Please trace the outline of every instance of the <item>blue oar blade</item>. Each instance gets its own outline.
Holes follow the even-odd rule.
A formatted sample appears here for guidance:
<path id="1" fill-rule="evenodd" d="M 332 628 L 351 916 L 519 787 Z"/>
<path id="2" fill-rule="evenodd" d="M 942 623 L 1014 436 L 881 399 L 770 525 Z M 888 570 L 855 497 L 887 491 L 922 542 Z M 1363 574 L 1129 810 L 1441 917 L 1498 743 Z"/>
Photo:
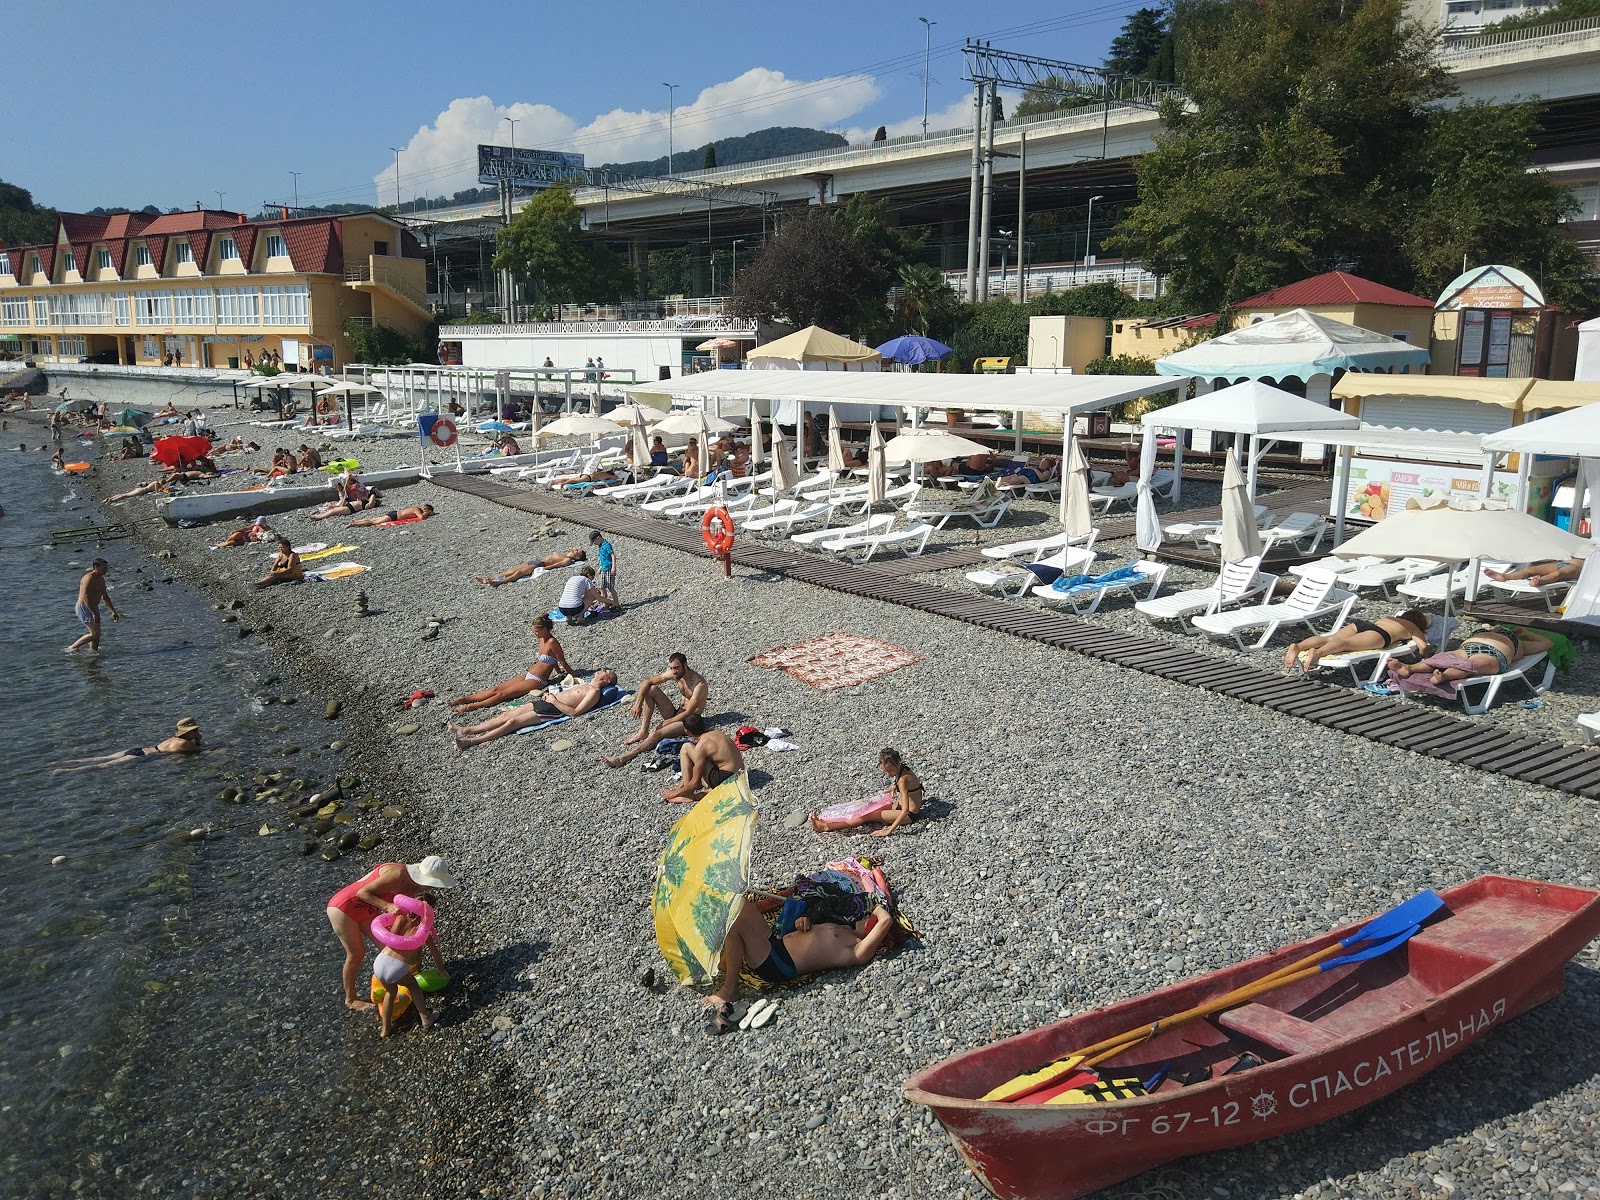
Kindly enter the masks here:
<path id="1" fill-rule="evenodd" d="M 1430 889 L 1422 892 L 1376 918 L 1356 933 L 1340 942 L 1343 947 L 1348 948 L 1358 943 L 1388 938 L 1412 925 L 1419 925 L 1443 907 L 1445 902 L 1437 893 Z"/>
<path id="2" fill-rule="evenodd" d="M 1320 971 L 1327 971 L 1336 967 L 1359 962 L 1381 956 L 1396 948 L 1408 940 L 1419 931 L 1420 926 L 1413 925 L 1385 941 L 1369 946 L 1350 954 L 1332 959 L 1320 964 Z"/>

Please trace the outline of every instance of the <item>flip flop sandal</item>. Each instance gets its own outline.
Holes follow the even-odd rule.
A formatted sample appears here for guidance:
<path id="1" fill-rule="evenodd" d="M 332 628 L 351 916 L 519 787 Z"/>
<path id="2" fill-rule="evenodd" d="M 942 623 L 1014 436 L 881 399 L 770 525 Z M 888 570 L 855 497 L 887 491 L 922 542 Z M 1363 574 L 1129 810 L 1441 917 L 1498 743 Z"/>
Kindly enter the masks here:
<path id="1" fill-rule="evenodd" d="M 737 1024 L 732 1018 L 734 1006 L 726 1003 L 709 1012 L 706 1021 L 706 1031 L 713 1036 L 720 1036 L 733 1031 L 737 1028 Z"/>
<path id="2" fill-rule="evenodd" d="M 774 1000 L 768 1000 L 765 1007 L 751 1017 L 749 1024 L 751 1030 L 763 1028 L 774 1018 L 778 1009 L 778 1002 Z"/>
<path id="3" fill-rule="evenodd" d="M 750 1029 L 754 1021 L 760 1013 L 764 1011 L 768 1001 L 759 998 L 745 1006 L 744 1012 L 740 1015 L 739 1028 L 742 1031 Z"/>

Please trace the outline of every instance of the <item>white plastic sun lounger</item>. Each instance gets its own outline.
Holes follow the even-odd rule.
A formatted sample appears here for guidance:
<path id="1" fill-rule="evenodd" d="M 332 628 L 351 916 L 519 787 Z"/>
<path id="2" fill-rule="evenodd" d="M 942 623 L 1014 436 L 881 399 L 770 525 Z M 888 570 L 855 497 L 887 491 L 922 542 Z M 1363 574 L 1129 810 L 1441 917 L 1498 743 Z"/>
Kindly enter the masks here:
<path id="1" fill-rule="evenodd" d="M 1326 530 L 1326 519 L 1319 514 L 1307 512 L 1293 513 L 1282 522 L 1262 529 L 1260 535 L 1268 544 L 1266 548 L 1270 549 L 1271 543 L 1288 542 L 1302 553 L 1315 553 Z M 1205 542 L 1221 545 L 1220 528 L 1205 535 Z"/>
<path id="2" fill-rule="evenodd" d="M 1343 624 L 1357 599 L 1354 593 L 1339 590 L 1335 587 L 1336 577 L 1327 572 L 1315 572 L 1302 577 L 1287 600 L 1198 616 L 1192 621 L 1195 627 L 1214 637 L 1230 638 L 1243 650 L 1265 647 L 1279 629 L 1286 626 L 1304 625 L 1314 628 L 1314 622 L 1332 614 L 1329 632 Z M 1247 644 L 1242 635 L 1257 628 L 1264 630 L 1254 644 Z"/>
<path id="3" fill-rule="evenodd" d="M 1193 616 L 1211 614 L 1263 595 L 1270 596 L 1278 581 L 1278 576 L 1260 570 L 1261 556 L 1253 556 L 1236 563 L 1223 564 L 1217 583 L 1209 587 L 1182 591 L 1135 602 L 1135 609 L 1153 621 L 1174 620 L 1186 627 Z"/>
<path id="4" fill-rule="evenodd" d="M 1358 593 L 1375 588 L 1381 590 L 1386 598 L 1394 599 L 1396 587 L 1433 576 L 1444 569 L 1444 564 L 1431 560 L 1416 558 L 1404 558 L 1396 560 L 1388 560 L 1339 574 L 1339 586 Z"/>
<path id="5" fill-rule="evenodd" d="M 1022 563 L 1016 563 L 966 572 L 965 578 L 983 590 L 997 592 L 1007 598 L 1022 598 L 1030 588 L 1039 584 L 1040 577 Z M 1062 545 L 1048 562 L 1043 564 L 1058 569 L 1063 574 L 1084 573 L 1097 556 L 1089 546 L 1078 547 Z"/>
<path id="6" fill-rule="evenodd" d="M 1099 529 L 1091 529 L 1088 535 L 1056 534 L 1037 539 L 1025 540 L 983 548 L 981 552 L 985 557 L 998 560 L 1024 559 L 1035 560 L 1070 546 L 1079 546 L 1090 550 L 1099 534 Z"/>
<path id="7" fill-rule="evenodd" d="M 823 503 L 813 503 L 795 499 L 777 500 L 766 507 L 752 509 L 742 524 L 742 530 L 752 533 L 773 531 L 780 537 L 787 537 L 794 526 L 829 516 L 833 510 L 833 506 Z"/>
<path id="8" fill-rule="evenodd" d="M 1418 654 L 1414 643 L 1408 641 L 1387 649 L 1354 651 L 1320 658 L 1310 673 L 1325 671 L 1335 672 L 1348 671 L 1354 684 L 1379 683 L 1383 678 L 1391 661 L 1414 659 Z"/>
<path id="9" fill-rule="evenodd" d="M 1535 696 L 1549 690 L 1555 673 L 1555 666 L 1545 652 L 1516 659 L 1508 670 L 1495 675 L 1472 677 L 1457 681 L 1457 698 L 1467 715 L 1484 715 L 1493 704 L 1503 686 L 1508 683 L 1517 682 L 1525 684 Z M 1469 689 L 1474 692 L 1482 692 L 1477 700 L 1469 698 Z M 1536 683 L 1534 673 L 1542 664 L 1543 670 Z"/>
<path id="10" fill-rule="evenodd" d="M 1557 581 L 1541 586 L 1526 580 L 1494 580 L 1484 576 L 1481 586 L 1497 591 L 1512 599 L 1521 599 L 1537 597 L 1543 600 L 1547 611 L 1554 612 L 1560 607 L 1560 603 L 1573 586 L 1573 581 Z"/>
<path id="11" fill-rule="evenodd" d="M 1154 598 L 1164 580 L 1169 565 L 1145 560 L 1138 560 L 1132 564 L 1138 574 L 1133 578 L 1096 585 L 1087 585 L 1067 591 L 1057 589 L 1054 584 L 1034 586 L 1031 595 L 1050 605 L 1070 607 L 1077 615 L 1093 614 L 1108 596 L 1124 592 L 1135 592 L 1148 586 L 1142 598 L 1148 600 Z"/>
<path id="12" fill-rule="evenodd" d="M 620 503 L 651 498 L 655 498 L 648 495 L 653 490 L 675 484 L 687 484 L 677 476 L 670 473 L 659 473 L 647 479 L 643 479 L 631 484 L 614 484 L 594 489 L 591 495 L 603 499 Z"/>
<path id="13" fill-rule="evenodd" d="M 1221 520 L 1212 521 L 1182 522 L 1163 527 L 1163 539 L 1171 541 L 1187 541 L 1198 548 L 1203 546 L 1207 537 L 1220 530 Z M 1272 523 L 1276 514 L 1259 504 L 1252 507 L 1259 528 Z"/>
<path id="14" fill-rule="evenodd" d="M 935 529 L 933 525 L 921 522 L 912 522 L 900 528 L 889 528 L 877 533 L 853 537 L 840 537 L 819 542 L 818 549 L 844 554 L 850 561 L 858 564 L 867 562 L 880 550 L 891 548 L 898 549 L 907 557 L 914 557 L 921 554 Z"/>
<path id="15" fill-rule="evenodd" d="M 1091 488 L 1091 510 L 1101 516 L 1117 503 L 1127 503 L 1131 505 L 1137 500 L 1138 484 L 1134 478 L 1123 484 L 1095 487 Z M 1152 495 L 1170 500 L 1172 487 L 1175 481 L 1175 474 L 1170 470 L 1162 469 L 1154 472 L 1151 478 Z"/>
<path id="16" fill-rule="evenodd" d="M 1310 571 L 1325 571 L 1335 575 L 1342 576 L 1364 568 L 1382 566 L 1393 561 L 1378 556 L 1364 555 L 1353 558 L 1325 557 L 1312 562 L 1289 567 L 1287 573 L 1301 578 Z"/>
<path id="17" fill-rule="evenodd" d="M 1462 595 L 1467 591 L 1471 569 L 1458 569 L 1453 572 L 1438 570 L 1440 564 L 1434 564 L 1436 572 L 1416 577 L 1395 587 L 1394 591 L 1402 596 L 1426 603 L 1442 603 L 1448 593 L 1453 597 Z M 1503 571 L 1509 569 L 1509 564 L 1485 562 L 1474 568 L 1480 572 L 1480 588 L 1489 581 L 1481 573 L 1484 567 Z"/>
<path id="18" fill-rule="evenodd" d="M 857 537 L 869 537 L 889 530 L 897 518 L 896 514 L 890 513 L 872 516 L 863 521 L 851 526 L 836 528 L 828 528 L 791 535 L 788 541 L 801 546 L 814 546 L 827 541 Z"/>
<path id="19" fill-rule="evenodd" d="M 972 519 L 979 528 L 994 528 L 1005 517 L 1013 502 L 1012 496 L 995 494 L 982 503 L 964 503 L 960 500 L 947 504 L 915 504 L 908 509 L 908 515 L 914 519 L 935 522 L 936 528 L 941 529 L 952 519 Z"/>
<path id="20" fill-rule="evenodd" d="M 1600 712 L 1578 714 L 1577 720 L 1584 733 L 1586 740 L 1592 743 L 1600 736 Z"/>

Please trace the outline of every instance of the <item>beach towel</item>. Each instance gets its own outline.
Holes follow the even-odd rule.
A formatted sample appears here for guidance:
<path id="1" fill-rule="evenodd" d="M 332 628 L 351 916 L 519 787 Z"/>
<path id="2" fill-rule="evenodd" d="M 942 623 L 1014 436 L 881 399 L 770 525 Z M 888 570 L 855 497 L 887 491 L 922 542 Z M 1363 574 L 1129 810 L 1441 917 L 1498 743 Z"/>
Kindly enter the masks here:
<path id="1" fill-rule="evenodd" d="M 296 553 L 300 553 L 303 562 L 313 561 L 331 556 L 335 554 L 348 552 L 359 548 L 355 545 L 341 543 L 330 547 L 323 543 L 311 543 L 311 553 L 304 553 L 298 548 L 294 549 Z"/>
<path id="2" fill-rule="evenodd" d="M 1082 574 L 1059 579 L 1051 586 L 1054 591 L 1065 593 L 1080 590 L 1087 590 L 1120 583 L 1136 581 L 1144 577 L 1135 565 L 1131 564 L 1097 576 Z"/>
<path id="3" fill-rule="evenodd" d="M 312 542 L 292 547 L 292 552 L 301 556 L 303 560 L 310 554 L 327 549 L 328 544 L 324 542 Z M 352 547 L 343 547 L 347 550 Z"/>
<path id="4" fill-rule="evenodd" d="M 368 571 L 369 566 L 347 561 L 335 564 L 316 572 L 308 572 L 305 576 L 305 582 L 321 582 L 336 581 L 352 577 Z"/>
<path id="5" fill-rule="evenodd" d="M 587 716 L 604 711 L 630 700 L 633 693 L 617 692 L 614 699 L 607 700 L 603 698 L 610 693 L 610 689 L 602 691 L 602 703 L 595 708 L 578 715 Z M 537 732 L 573 719 L 571 715 L 563 715 L 517 730 L 517 734 L 527 734 Z"/>
<path id="6" fill-rule="evenodd" d="M 1391 666 L 1388 680 L 1404 693 L 1421 693 L 1452 701 L 1457 697 L 1457 681 L 1446 681 L 1435 685 L 1426 670 L 1397 679 Z M 1492 672 L 1481 671 L 1468 656 L 1452 651 L 1433 655 L 1423 660 L 1419 666 L 1439 671 L 1454 669 L 1463 670 L 1474 676 Z"/>
<path id="7" fill-rule="evenodd" d="M 1550 630 L 1527 627 L 1510 624 L 1504 624 L 1499 627 L 1518 636 L 1528 635 L 1541 637 L 1551 642 L 1553 646 L 1548 653 L 1548 658 L 1558 671 L 1565 673 L 1575 665 L 1577 655 L 1576 649 L 1568 638 L 1561 634 Z"/>

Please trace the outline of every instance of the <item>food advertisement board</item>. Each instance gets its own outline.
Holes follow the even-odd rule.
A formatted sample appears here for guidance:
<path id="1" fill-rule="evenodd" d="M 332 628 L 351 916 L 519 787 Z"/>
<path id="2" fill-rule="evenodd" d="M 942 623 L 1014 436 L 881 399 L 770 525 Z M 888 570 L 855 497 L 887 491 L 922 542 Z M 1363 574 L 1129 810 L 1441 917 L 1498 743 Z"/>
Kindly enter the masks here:
<path id="1" fill-rule="evenodd" d="M 1481 472 L 1468 464 L 1425 463 L 1355 457 L 1351 461 L 1349 490 L 1346 507 L 1346 517 L 1374 521 L 1381 520 L 1390 513 L 1404 509 L 1408 500 L 1414 497 L 1420 499 L 1436 495 L 1475 498 L 1480 496 Z M 1493 498 L 1508 501 L 1516 488 L 1515 473 L 1496 472 L 1493 478 Z M 1536 479 L 1531 482 L 1536 488 L 1540 481 Z"/>

